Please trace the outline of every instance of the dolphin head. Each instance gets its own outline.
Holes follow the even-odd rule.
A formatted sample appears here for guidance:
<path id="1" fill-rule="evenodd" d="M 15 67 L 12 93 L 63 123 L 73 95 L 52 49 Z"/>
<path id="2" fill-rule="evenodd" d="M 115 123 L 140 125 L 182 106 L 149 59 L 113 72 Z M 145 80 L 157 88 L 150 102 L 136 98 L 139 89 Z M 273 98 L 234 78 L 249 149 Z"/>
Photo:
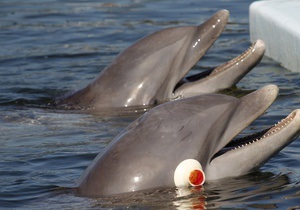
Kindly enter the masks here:
<path id="1" fill-rule="evenodd" d="M 229 14 L 228 10 L 221 10 L 199 26 L 192 26 L 168 28 L 158 31 L 143 38 L 125 50 L 116 57 L 109 66 L 102 70 L 99 76 L 95 79 L 86 87 L 62 99 L 57 101 L 58 105 L 67 107 L 84 109 L 89 108 L 100 110 L 115 108 L 150 106 L 156 105 L 164 102 L 180 98 L 184 98 L 205 93 L 212 93 L 225 88 L 228 88 L 234 85 L 259 62 L 263 55 L 264 51 L 264 45 L 262 41 L 258 41 L 244 53 L 231 61 L 218 67 L 206 76 L 197 76 L 184 79 L 189 71 L 201 58 L 219 36 L 226 26 Z"/>
<path id="2" fill-rule="evenodd" d="M 77 191 L 78 195 L 96 197 L 163 187 L 175 187 L 174 176 L 175 170 L 179 164 L 188 159 L 194 159 L 201 164 L 207 180 L 221 179 L 226 177 L 243 175 L 259 167 L 290 142 L 299 134 L 300 122 L 300 111 L 296 111 L 277 125 L 255 136 L 255 139 L 247 138 L 230 143 L 239 133 L 263 113 L 270 106 L 277 96 L 278 90 L 277 86 L 269 85 L 240 98 L 218 94 L 207 94 L 165 103 L 154 108 L 140 117 L 119 134 L 95 159 L 80 179 Z"/>

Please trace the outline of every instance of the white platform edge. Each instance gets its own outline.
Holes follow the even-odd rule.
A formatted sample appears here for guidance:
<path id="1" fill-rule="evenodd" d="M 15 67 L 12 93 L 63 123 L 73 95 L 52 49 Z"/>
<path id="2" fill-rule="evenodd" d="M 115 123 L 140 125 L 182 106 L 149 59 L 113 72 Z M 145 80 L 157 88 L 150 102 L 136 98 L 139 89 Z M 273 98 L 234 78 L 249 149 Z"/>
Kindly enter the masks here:
<path id="1" fill-rule="evenodd" d="M 265 42 L 266 47 L 266 51 L 265 55 L 273 59 L 289 70 L 296 72 L 300 72 L 300 0 L 271 0 L 267 1 L 258 1 L 251 4 L 249 13 L 250 29 L 250 38 L 253 43 L 258 39 L 260 39 Z"/>

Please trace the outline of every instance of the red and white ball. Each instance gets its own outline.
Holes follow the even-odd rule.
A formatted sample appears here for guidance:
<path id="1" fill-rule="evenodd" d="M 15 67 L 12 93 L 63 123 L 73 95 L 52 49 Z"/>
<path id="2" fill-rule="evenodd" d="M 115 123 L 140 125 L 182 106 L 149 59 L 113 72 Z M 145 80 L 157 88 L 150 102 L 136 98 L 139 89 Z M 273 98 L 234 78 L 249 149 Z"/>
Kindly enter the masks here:
<path id="1" fill-rule="evenodd" d="M 197 160 L 193 159 L 186 159 L 179 164 L 175 170 L 174 175 L 174 182 L 176 187 L 198 186 L 200 186 L 204 184 L 205 180 L 205 175 L 201 165 Z"/>

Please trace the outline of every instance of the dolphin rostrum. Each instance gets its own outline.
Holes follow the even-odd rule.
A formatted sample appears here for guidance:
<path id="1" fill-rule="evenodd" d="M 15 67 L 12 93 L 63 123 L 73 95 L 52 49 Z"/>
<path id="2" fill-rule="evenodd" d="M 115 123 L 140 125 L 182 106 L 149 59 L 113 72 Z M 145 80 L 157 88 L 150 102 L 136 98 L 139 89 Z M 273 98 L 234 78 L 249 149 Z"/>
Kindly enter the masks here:
<path id="1" fill-rule="evenodd" d="M 200 74 L 184 78 L 192 67 L 196 64 L 219 36 L 225 27 L 230 13 L 226 10 L 221 10 L 199 26 L 192 26 L 168 28 L 158 31 L 143 38 L 125 50 L 116 57 L 108 67 L 101 71 L 100 75 L 84 88 L 70 95 L 56 101 L 57 105 L 66 108 L 104 110 L 109 110 L 127 107 L 143 107 L 155 105 L 180 98 L 185 98 L 206 93 L 213 93 L 226 88 L 229 88 L 234 85 L 254 67 L 260 61 L 263 56 L 265 48 L 263 42 L 259 40 L 241 55 L 205 74 Z"/>
<path id="2" fill-rule="evenodd" d="M 182 187 L 189 177 L 183 176 L 175 178 L 177 167 L 187 160 L 192 160 L 202 166 L 203 172 L 207 181 L 243 175 L 255 170 L 290 143 L 300 134 L 300 110 L 295 110 L 279 123 L 263 131 L 241 139 L 233 139 L 244 129 L 262 114 L 274 101 L 278 93 L 278 88 L 274 85 L 268 85 L 240 98 L 219 94 L 206 94 L 169 102 L 159 105 L 147 112 L 122 131 L 95 159 L 82 176 L 76 189 L 79 196 L 98 197 L 165 187 Z"/>

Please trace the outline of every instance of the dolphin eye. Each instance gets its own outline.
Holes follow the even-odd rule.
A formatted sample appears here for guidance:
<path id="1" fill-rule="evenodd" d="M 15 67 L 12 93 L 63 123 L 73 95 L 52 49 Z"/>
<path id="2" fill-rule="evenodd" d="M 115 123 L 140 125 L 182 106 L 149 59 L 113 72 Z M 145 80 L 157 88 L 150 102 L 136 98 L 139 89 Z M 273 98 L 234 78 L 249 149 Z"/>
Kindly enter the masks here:
<path id="1" fill-rule="evenodd" d="M 205 180 L 205 175 L 201 165 L 197 160 L 193 159 L 186 159 L 179 164 L 175 170 L 174 175 L 174 182 L 176 187 L 193 186 L 199 186 L 204 184 Z"/>

